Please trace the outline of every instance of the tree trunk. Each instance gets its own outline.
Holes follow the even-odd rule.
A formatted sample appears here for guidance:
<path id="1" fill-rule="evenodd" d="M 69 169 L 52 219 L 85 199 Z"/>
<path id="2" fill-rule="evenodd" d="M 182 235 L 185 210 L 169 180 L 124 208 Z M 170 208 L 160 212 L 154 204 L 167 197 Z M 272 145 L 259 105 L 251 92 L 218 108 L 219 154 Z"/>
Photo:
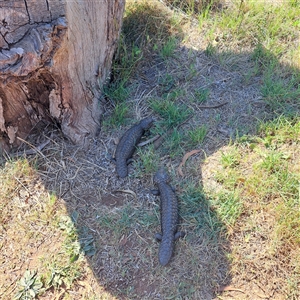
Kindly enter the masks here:
<path id="1" fill-rule="evenodd" d="M 87 137 L 96 134 L 100 125 L 101 107 L 99 101 L 102 86 L 109 74 L 112 58 L 120 31 L 125 0 L 11 0 L 0 0 L 0 145 L 7 145 L 11 147 L 20 144 L 18 137 L 26 138 L 34 126 L 42 120 L 56 121 L 60 124 L 64 134 L 76 143 L 83 144 L 87 141 Z"/>

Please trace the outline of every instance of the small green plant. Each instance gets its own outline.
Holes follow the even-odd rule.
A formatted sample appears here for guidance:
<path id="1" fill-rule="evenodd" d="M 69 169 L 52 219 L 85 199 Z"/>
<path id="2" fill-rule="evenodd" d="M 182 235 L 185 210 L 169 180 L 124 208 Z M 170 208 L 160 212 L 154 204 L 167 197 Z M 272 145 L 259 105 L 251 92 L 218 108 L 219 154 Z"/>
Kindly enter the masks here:
<path id="1" fill-rule="evenodd" d="M 241 214 L 243 209 L 243 206 L 238 193 L 234 191 L 222 191 L 218 193 L 217 193 L 215 197 L 212 201 L 212 205 L 216 207 L 216 210 L 222 222 L 223 222 L 228 226 L 233 226 Z"/>
<path id="2" fill-rule="evenodd" d="M 153 146 L 148 147 L 150 148 L 144 149 L 140 148 L 138 149 L 138 153 L 141 163 L 142 163 L 143 173 L 149 174 L 149 175 L 154 173 L 157 170 L 158 166 L 157 158 L 157 154 L 155 151 Z"/>
<path id="3" fill-rule="evenodd" d="M 212 57 L 216 55 L 217 51 L 215 46 L 214 46 L 210 43 L 209 43 L 204 52 L 205 52 L 205 53 L 208 57 Z"/>
<path id="4" fill-rule="evenodd" d="M 26 270 L 23 277 L 22 277 L 18 283 L 18 291 L 14 298 L 14 299 L 27 300 L 34 299 L 42 290 L 43 284 L 38 276 L 36 271 Z"/>
<path id="5" fill-rule="evenodd" d="M 174 157 L 181 156 L 184 152 L 183 148 L 184 142 L 184 135 L 182 132 L 175 128 L 167 139 L 164 143 L 164 148 L 163 146 L 164 152 L 169 154 L 171 158 L 176 158 Z"/>
<path id="6" fill-rule="evenodd" d="M 126 117 L 128 113 L 129 110 L 128 105 L 126 102 L 121 102 L 123 103 L 117 103 L 115 106 L 111 116 L 106 120 L 104 122 L 104 126 L 109 126 L 118 127 L 122 125 L 126 122 Z"/>
<path id="7" fill-rule="evenodd" d="M 126 88 L 126 82 L 127 81 L 123 80 L 119 82 L 114 82 L 109 84 L 109 85 L 104 86 L 103 91 L 104 95 L 112 101 L 117 104 L 121 102 L 123 102 L 127 99 L 129 95 L 129 90 L 127 86 Z"/>
<path id="8" fill-rule="evenodd" d="M 200 88 L 194 92 L 196 102 L 201 103 L 202 103 L 208 100 L 209 94 L 209 89 L 204 88 Z"/>
<path id="9" fill-rule="evenodd" d="M 53 269 L 52 267 L 50 278 L 48 282 L 47 281 L 47 286 L 50 287 L 54 287 L 56 290 L 64 284 L 64 280 L 67 276 L 66 268 L 60 268 L 54 267 Z"/>
<path id="10" fill-rule="evenodd" d="M 194 146 L 201 144 L 204 140 L 207 133 L 207 126 L 203 125 L 204 126 L 201 126 L 189 131 L 188 134 L 190 141 L 190 143 Z"/>
<path id="11" fill-rule="evenodd" d="M 238 149 L 234 148 L 231 149 L 231 150 L 225 153 L 226 152 L 220 152 L 222 153 L 221 158 L 221 162 L 223 166 L 223 167 L 227 168 L 233 168 L 239 165 L 241 157 L 239 152 Z"/>
<path id="12" fill-rule="evenodd" d="M 59 228 L 67 233 L 67 235 L 73 237 L 77 236 L 77 230 L 74 224 L 74 220 L 76 223 L 76 219 L 74 219 L 68 216 L 61 216 L 61 219 L 59 223 Z M 75 216 L 77 215 L 73 213 L 73 216 Z"/>
<path id="13" fill-rule="evenodd" d="M 75 280 L 82 276 L 82 272 L 81 265 L 77 263 L 72 263 L 64 261 L 60 261 L 56 260 L 55 261 L 50 263 L 47 267 L 48 271 L 46 275 L 44 276 L 46 284 L 46 289 L 48 290 L 52 288 L 57 289 L 59 289 L 63 287 L 61 286 L 65 286 L 69 289 L 71 287 Z"/>
<path id="14" fill-rule="evenodd" d="M 81 244 L 81 249 L 87 257 L 88 256 L 93 256 L 96 252 L 94 237 L 91 233 L 89 228 L 88 227 L 84 227 L 80 229 L 79 240 L 80 246 Z"/>
<path id="15" fill-rule="evenodd" d="M 164 120 L 163 125 L 167 126 L 167 127 L 179 125 L 181 123 L 191 114 L 191 112 L 188 108 L 183 105 L 179 105 L 174 102 L 167 99 L 166 100 L 162 99 L 152 99 L 154 100 L 150 100 L 150 106 L 153 110 L 164 118 Z"/>
<path id="16" fill-rule="evenodd" d="M 76 216 L 73 211 L 72 217 L 73 215 L 73 219 L 68 216 L 62 216 L 59 225 L 60 229 L 64 230 L 66 232 L 67 236 L 64 242 L 64 248 L 65 252 L 69 255 L 71 263 L 76 261 L 83 255 L 80 243 L 79 242 L 78 231 L 74 224 L 74 216 Z"/>
<path id="17" fill-rule="evenodd" d="M 161 56 L 165 59 L 170 57 L 173 56 L 174 53 L 177 45 L 177 41 L 176 38 L 171 36 L 162 47 L 161 52 L 160 51 Z"/>

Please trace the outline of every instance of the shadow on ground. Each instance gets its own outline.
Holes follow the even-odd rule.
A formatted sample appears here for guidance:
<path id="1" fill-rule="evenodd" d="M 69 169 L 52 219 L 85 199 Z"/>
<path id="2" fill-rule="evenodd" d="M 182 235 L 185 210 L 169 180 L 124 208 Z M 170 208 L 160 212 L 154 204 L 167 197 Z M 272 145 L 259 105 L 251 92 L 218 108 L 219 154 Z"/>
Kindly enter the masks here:
<path id="1" fill-rule="evenodd" d="M 208 129 L 206 138 L 202 144 L 193 146 L 184 143 L 177 145 L 182 151 L 177 154 L 167 140 L 157 151 L 157 164 L 166 166 L 172 175 L 172 183 L 176 189 L 180 204 L 180 228 L 187 232 L 186 237 L 176 243 L 174 256 L 168 267 L 161 267 L 158 262 L 158 245 L 154 239 L 154 234 L 159 231 L 159 206 L 157 200 L 149 191 L 153 187 L 152 174 L 145 172 L 138 155 L 134 156 L 136 163 L 129 166 L 129 177 L 125 179 L 117 179 L 114 165 L 110 162 L 108 154 L 113 154 L 115 147 L 114 139 L 119 137 L 128 126 L 101 132 L 99 137 L 91 142 L 89 149 L 81 150 L 58 137 L 54 134 L 51 139 L 55 145 L 60 147 L 59 152 L 51 153 L 51 145 L 43 152 L 48 158 L 48 168 L 57 171 L 48 172 L 44 179 L 45 185 L 63 199 L 81 236 L 82 249 L 86 248 L 85 235 L 92 235 L 95 253 L 87 259 L 100 284 L 118 299 L 214 299 L 219 290 L 230 284 L 230 245 L 226 238 L 226 228 L 202 188 L 202 177 L 209 175 L 201 167 L 205 159 L 239 136 L 246 134 L 254 134 L 260 122 L 277 118 L 278 114 L 273 112 L 262 99 L 261 92 L 260 75 L 255 76 L 246 84 L 240 72 L 220 65 L 216 60 L 217 54 L 212 57 L 203 52 L 182 47 L 177 50 L 181 57 L 167 64 L 162 62 L 160 57 L 144 64 L 141 69 L 145 79 L 149 71 L 149 80 L 152 84 L 140 83 L 138 77 L 133 84 L 131 104 L 134 112 L 131 119 L 135 120 L 153 113 L 147 106 L 147 100 L 161 96 L 164 85 L 160 85 L 160 79 L 168 74 L 174 79 L 174 87 L 167 91 L 170 95 L 174 89 L 185 89 L 193 92 L 204 87 L 209 90 L 209 96 L 204 106 L 213 106 L 227 102 L 223 107 L 208 109 L 200 108 L 204 105 L 191 101 L 187 106 L 192 107 L 193 117 L 177 131 L 184 136 L 189 129 L 205 125 Z M 201 149 L 199 156 L 191 157 L 183 171 L 184 177 L 178 175 L 177 168 L 182 158 L 182 154 L 195 149 Z M 189 59 L 193 60 L 197 71 L 193 77 L 186 83 L 184 66 Z M 251 52 L 240 55 L 232 54 L 238 61 L 251 57 Z M 185 96 L 177 102 L 183 105 L 187 105 Z M 290 109 L 285 110 L 290 117 Z M 176 154 L 170 157 L 170 151 Z"/>

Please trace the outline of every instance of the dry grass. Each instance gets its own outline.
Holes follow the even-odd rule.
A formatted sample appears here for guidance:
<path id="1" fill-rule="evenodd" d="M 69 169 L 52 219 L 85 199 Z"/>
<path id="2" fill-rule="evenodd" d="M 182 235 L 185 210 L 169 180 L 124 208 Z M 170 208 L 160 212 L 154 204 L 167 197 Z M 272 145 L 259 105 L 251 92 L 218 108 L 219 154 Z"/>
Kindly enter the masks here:
<path id="1" fill-rule="evenodd" d="M 261 124 L 278 117 L 271 103 L 265 102 L 261 92 L 269 71 L 268 59 L 273 62 L 276 70 L 281 70 L 282 62 L 252 44 L 253 40 L 237 51 L 232 50 L 244 41 L 245 37 L 225 39 L 221 33 L 223 24 L 218 29 L 214 18 L 208 21 L 203 20 L 199 31 L 199 22 L 178 10 L 173 11 L 158 1 L 128 1 L 123 34 L 113 71 L 113 82 L 105 91 L 103 129 L 98 137 L 90 141 L 88 148 L 81 149 L 65 140 L 57 129 L 45 128 L 28 138 L 32 146 L 50 141 L 39 154 L 22 159 L 8 161 L 1 169 L 1 256 L 0 293 L 9 300 L 17 290 L 19 281 L 26 269 L 35 270 L 43 283 L 40 299 L 272 299 L 296 299 L 299 285 L 299 242 L 291 235 L 288 239 L 284 239 L 289 217 L 282 221 L 281 214 L 287 212 L 286 202 L 281 200 L 295 197 L 293 188 L 285 194 L 271 186 L 264 185 L 271 176 L 264 158 L 271 156 L 270 148 L 284 154 L 278 158 L 289 162 L 289 174 L 299 174 L 299 132 L 268 129 L 257 132 Z M 158 262 L 158 245 L 153 236 L 159 229 L 159 207 L 156 197 L 151 194 L 153 170 L 160 165 L 167 166 L 180 202 L 180 227 L 188 234 L 176 243 L 174 257 L 168 267 L 161 267 Z M 116 147 L 115 142 L 130 124 L 150 114 L 155 114 L 157 121 L 150 133 L 150 137 L 182 123 L 156 151 L 148 144 L 134 155 L 135 162 L 129 166 L 129 178 L 118 179 L 110 159 Z M 278 110 L 284 118 L 290 118 L 290 111 L 284 110 L 285 104 L 291 105 L 296 120 L 299 108 L 291 93 Z M 177 169 L 184 154 L 195 149 L 202 149 L 199 153 L 189 158 L 183 168 L 184 177 L 179 176 Z M 54 261 L 60 277 L 66 281 L 61 284 L 49 284 Z M 282 89 L 285 85 L 280 83 L 274 91 L 267 90 L 270 98 L 282 99 Z M 295 71 L 285 64 L 284 81 Z M 246 135 L 246 142 L 232 143 Z M 215 26 L 214 36 L 210 34 L 211 23 Z M 197 134 L 197 128 L 204 128 L 201 132 Z"/>
<path id="2" fill-rule="evenodd" d="M 12 299 L 20 288 L 19 281 L 23 276 L 26 270 L 37 271 L 37 276 L 43 283 L 43 288 L 39 290 L 41 295 L 39 299 L 90 299 L 99 293 L 106 295 L 102 288 L 98 286 L 91 269 L 83 255 L 76 262 L 71 263 L 69 249 L 75 246 L 78 242 L 69 240 L 69 235 L 61 227 L 69 217 L 64 200 L 47 191 L 39 173 L 32 167 L 36 164 L 36 159 L 19 159 L 6 162 L 0 171 L 1 211 L 0 245 L 1 251 L 0 260 L 1 264 L 0 281 L 0 291 L 2 299 Z M 56 271 L 57 282 L 51 281 L 51 277 Z M 43 161 L 45 167 L 48 161 Z M 60 285 L 58 279 L 62 280 Z"/>

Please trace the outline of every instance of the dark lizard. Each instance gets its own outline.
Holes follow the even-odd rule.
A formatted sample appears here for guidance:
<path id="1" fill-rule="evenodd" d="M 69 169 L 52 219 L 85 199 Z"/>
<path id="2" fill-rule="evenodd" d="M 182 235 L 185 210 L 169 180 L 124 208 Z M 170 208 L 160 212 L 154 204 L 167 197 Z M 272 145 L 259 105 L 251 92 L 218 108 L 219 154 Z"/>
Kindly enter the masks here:
<path id="1" fill-rule="evenodd" d="M 159 233 L 155 235 L 156 239 L 161 241 L 159 252 L 159 261 L 162 266 L 167 265 L 171 258 L 173 253 L 174 245 L 174 241 L 180 237 L 184 236 L 184 232 L 177 231 L 178 221 L 178 203 L 176 195 L 172 187 L 168 183 L 170 179 L 166 171 L 162 168 L 155 174 L 154 178 L 154 182 L 157 186 L 159 190 L 154 193 L 160 195 L 161 223 L 161 229 L 162 233 L 160 235 Z"/>
<path id="2" fill-rule="evenodd" d="M 115 158 L 116 170 L 119 177 L 123 178 L 128 175 L 128 169 L 127 165 L 135 150 L 137 145 L 145 131 L 151 127 L 154 120 L 151 116 L 147 118 L 143 119 L 137 124 L 136 124 L 126 131 L 119 142 L 117 146 L 115 154 Z"/>

